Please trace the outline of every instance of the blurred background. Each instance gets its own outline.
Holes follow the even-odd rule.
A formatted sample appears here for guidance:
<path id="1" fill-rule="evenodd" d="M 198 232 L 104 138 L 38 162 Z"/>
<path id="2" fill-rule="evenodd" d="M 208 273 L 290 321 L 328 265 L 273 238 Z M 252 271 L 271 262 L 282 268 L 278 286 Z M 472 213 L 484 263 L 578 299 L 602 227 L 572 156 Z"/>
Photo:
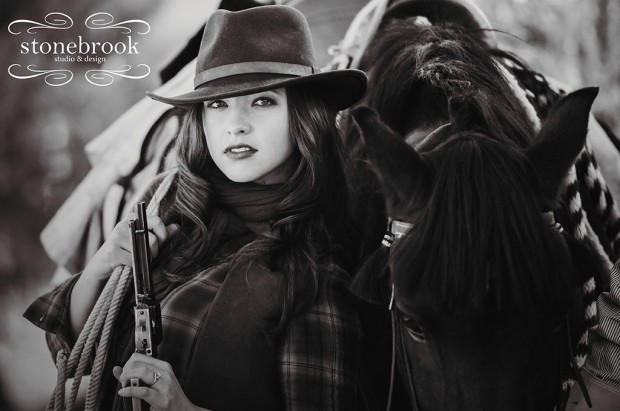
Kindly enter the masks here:
<path id="1" fill-rule="evenodd" d="M 88 2 L 60 0 L 0 0 L 0 59 L 4 73 L 0 78 L 0 227 L 0 391 L 0 410 L 43 410 L 56 380 L 55 368 L 45 345 L 43 333 L 22 318 L 22 313 L 34 298 L 48 290 L 55 267 L 40 245 L 39 236 L 42 229 L 90 169 L 84 150 L 86 144 L 104 130 L 121 114 L 144 96 L 145 90 L 153 90 L 160 84 L 158 72 L 192 37 L 220 2 L 215 0 L 95 0 Z M 594 112 L 618 134 L 620 130 L 620 49 L 620 0 L 474 0 L 487 15 L 493 27 L 502 32 L 497 34 L 500 44 L 520 56 L 535 69 L 573 87 L 596 85 L 602 87 L 594 106 Z M 112 14 L 117 22 L 138 18 L 150 23 L 151 31 L 139 39 L 140 56 L 115 55 L 108 57 L 102 68 L 117 68 L 125 64 L 148 64 L 151 74 L 143 79 L 117 79 L 108 87 L 98 87 L 85 82 L 84 71 L 99 67 L 95 64 L 73 64 L 74 79 L 60 88 L 46 85 L 42 77 L 20 80 L 8 76 L 7 69 L 11 64 L 40 64 L 42 68 L 46 62 L 31 54 L 25 57 L 20 54 L 19 44 L 26 39 L 9 33 L 8 25 L 19 18 L 42 22 L 49 12 L 61 12 L 73 17 L 72 37 L 92 35 L 81 25 L 88 15 L 103 11 Z M 36 35 L 37 40 L 51 42 L 65 39 L 66 33 L 56 30 L 39 30 Z M 96 41 L 120 41 L 125 36 L 116 30 L 105 30 Z M 301 0 L 293 3 L 312 2 L 320 0 Z"/>

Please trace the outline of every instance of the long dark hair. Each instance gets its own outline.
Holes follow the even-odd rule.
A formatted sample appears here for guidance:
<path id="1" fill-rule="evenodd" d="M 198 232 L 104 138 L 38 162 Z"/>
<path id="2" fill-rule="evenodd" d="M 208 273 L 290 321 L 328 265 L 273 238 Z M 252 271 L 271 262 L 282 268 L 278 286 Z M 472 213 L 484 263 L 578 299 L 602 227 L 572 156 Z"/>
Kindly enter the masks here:
<path id="1" fill-rule="evenodd" d="M 347 208 L 347 189 L 342 165 L 343 157 L 341 141 L 336 123 L 337 112 L 305 86 L 287 88 L 289 115 L 289 132 L 295 143 L 296 148 L 293 154 L 298 160 L 297 166 L 282 188 L 285 194 L 278 208 L 270 231 L 260 236 L 229 258 L 248 257 L 252 260 L 266 261 L 270 269 L 283 273 L 283 309 L 276 331 L 284 327 L 290 318 L 313 302 L 317 294 L 322 263 L 331 261 L 344 265 L 350 263 L 349 254 L 345 249 L 350 219 Z M 223 213 L 213 198 L 209 177 L 216 166 L 208 152 L 201 120 L 202 104 L 189 108 L 183 120 L 177 145 L 178 167 L 173 198 L 163 218 L 168 223 L 175 222 L 181 225 L 181 233 L 162 254 L 174 269 L 165 273 L 173 281 L 183 281 L 202 272 L 218 262 L 212 258 L 220 234 L 225 227 L 225 219 L 217 217 Z"/>

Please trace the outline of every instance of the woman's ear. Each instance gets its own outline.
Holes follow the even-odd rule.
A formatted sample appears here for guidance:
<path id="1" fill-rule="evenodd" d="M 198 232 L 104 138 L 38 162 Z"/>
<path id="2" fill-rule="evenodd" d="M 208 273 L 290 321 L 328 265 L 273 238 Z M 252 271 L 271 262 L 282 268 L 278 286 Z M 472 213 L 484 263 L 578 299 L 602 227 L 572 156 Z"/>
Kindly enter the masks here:
<path id="1" fill-rule="evenodd" d="M 598 93 L 598 87 L 590 87 L 578 90 L 565 96 L 553 106 L 541 128 L 534 145 L 526 150 L 526 154 L 536 169 L 544 184 L 545 191 L 550 197 L 555 198 L 563 180 L 584 146 L 587 134 L 589 114 L 593 103 Z"/>
<path id="2" fill-rule="evenodd" d="M 366 156 L 371 168 L 377 176 L 386 200 L 386 205 L 389 216 L 393 218 L 403 218 L 415 210 L 415 204 L 426 197 L 423 193 L 430 183 L 431 169 L 422 159 L 417 152 L 404 141 L 402 137 L 385 125 L 374 111 L 366 107 L 359 107 L 352 112 L 353 127 L 358 130 Z"/>

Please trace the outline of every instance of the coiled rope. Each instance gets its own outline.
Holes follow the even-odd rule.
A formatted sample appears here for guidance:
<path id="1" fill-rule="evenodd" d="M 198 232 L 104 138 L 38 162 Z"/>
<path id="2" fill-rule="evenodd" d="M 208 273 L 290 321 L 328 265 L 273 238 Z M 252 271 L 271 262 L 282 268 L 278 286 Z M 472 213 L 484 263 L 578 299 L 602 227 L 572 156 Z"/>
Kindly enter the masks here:
<path id="1" fill-rule="evenodd" d="M 105 363 L 111 332 L 114 325 L 124 297 L 131 283 L 133 270 L 128 266 L 118 266 L 113 271 L 91 312 L 70 354 L 63 350 L 59 351 L 56 358 L 57 374 L 57 383 L 47 407 L 47 411 L 69 411 L 74 409 L 81 381 L 89 365 L 89 361 L 94 351 L 95 355 L 91 372 L 91 377 L 86 396 L 85 410 L 90 411 L 95 409 L 99 392 L 99 388 Z M 169 189 L 176 173 L 171 172 L 162 180 L 147 208 L 147 214 L 152 215 L 158 211 L 160 202 Z M 73 382 L 67 398 L 65 392 L 67 381 L 73 375 Z"/>

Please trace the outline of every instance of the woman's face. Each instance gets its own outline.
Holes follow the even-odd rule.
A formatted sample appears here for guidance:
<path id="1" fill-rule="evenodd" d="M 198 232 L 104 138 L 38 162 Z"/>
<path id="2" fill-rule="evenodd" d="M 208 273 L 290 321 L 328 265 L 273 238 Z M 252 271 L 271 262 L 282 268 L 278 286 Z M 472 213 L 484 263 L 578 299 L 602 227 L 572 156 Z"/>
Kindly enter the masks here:
<path id="1" fill-rule="evenodd" d="M 237 182 L 254 182 L 262 184 L 271 184 L 284 182 L 291 174 L 294 143 L 289 133 L 289 122 L 286 90 L 282 88 L 249 95 L 205 101 L 204 105 L 203 123 L 208 149 L 216 165 L 230 180 Z"/>

